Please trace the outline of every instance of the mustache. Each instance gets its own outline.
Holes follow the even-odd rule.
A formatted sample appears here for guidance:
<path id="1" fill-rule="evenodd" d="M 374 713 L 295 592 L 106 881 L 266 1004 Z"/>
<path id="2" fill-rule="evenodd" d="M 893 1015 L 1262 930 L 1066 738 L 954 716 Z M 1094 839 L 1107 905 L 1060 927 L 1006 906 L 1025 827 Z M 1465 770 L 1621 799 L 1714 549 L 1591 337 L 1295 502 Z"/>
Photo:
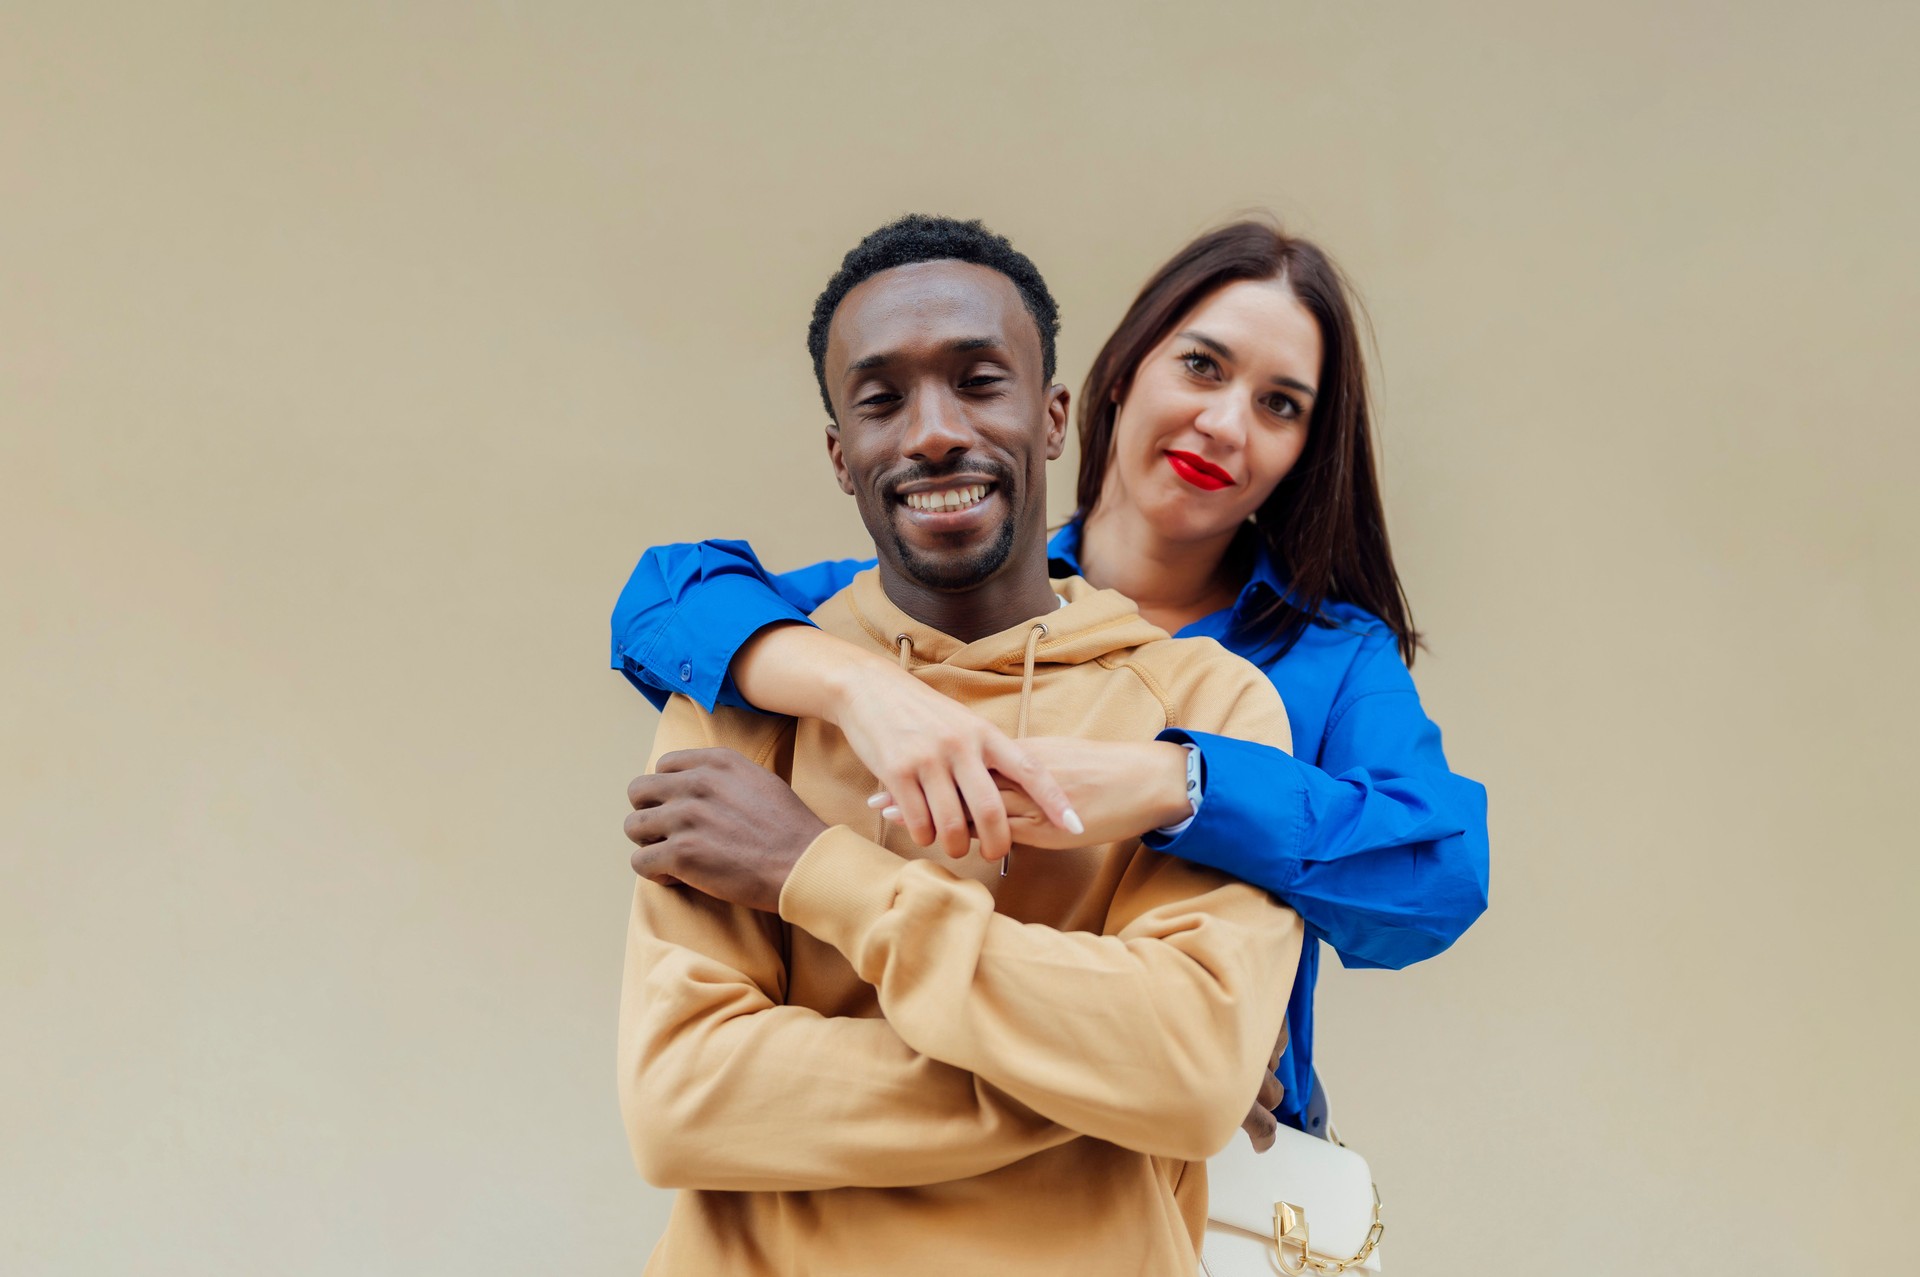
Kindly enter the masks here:
<path id="1" fill-rule="evenodd" d="M 1015 476 L 1011 467 L 999 461 L 984 459 L 961 459 L 949 463 L 935 464 L 922 461 L 912 463 L 888 475 L 882 484 L 883 490 L 892 493 L 905 484 L 917 482 L 934 482 L 959 476 L 989 479 L 1002 489 L 1010 489 Z"/>

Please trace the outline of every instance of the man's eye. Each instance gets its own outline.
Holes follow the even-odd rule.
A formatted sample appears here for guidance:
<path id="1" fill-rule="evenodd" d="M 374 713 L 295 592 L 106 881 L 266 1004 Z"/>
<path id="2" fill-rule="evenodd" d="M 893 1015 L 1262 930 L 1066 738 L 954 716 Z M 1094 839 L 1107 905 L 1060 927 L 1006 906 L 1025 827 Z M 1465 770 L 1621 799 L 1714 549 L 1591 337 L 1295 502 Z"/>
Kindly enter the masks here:
<path id="1" fill-rule="evenodd" d="M 1005 378 L 992 374 L 982 374 L 960 382 L 962 388 L 979 388 L 997 384 Z"/>
<path id="2" fill-rule="evenodd" d="M 856 401 L 856 407 L 866 407 L 883 406 L 897 400 L 899 396 L 891 392 L 879 392 Z"/>

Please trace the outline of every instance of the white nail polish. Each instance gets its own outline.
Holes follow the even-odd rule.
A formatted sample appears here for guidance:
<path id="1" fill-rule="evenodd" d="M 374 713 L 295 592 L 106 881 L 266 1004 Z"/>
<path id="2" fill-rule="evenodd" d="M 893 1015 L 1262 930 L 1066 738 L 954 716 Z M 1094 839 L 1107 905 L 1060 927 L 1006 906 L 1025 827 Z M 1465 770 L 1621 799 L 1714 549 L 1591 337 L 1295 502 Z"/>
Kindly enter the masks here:
<path id="1" fill-rule="evenodd" d="M 1080 817 L 1071 809 L 1067 809 L 1066 814 L 1066 828 L 1075 835 L 1083 835 L 1086 831 Z"/>
<path id="2" fill-rule="evenodd" d="M 883 819 L 890 822 L 899 823 L 902 814 L 901 809 L 896 806 L 888 806 L 882 812 Z"/>
<path id="3" fill-rule="evenodd" d="M 887 804 L 890 799 L 890 795 L 883 791 L 872 796 L 866 801 L 869 808 L 879 808 Z"/>

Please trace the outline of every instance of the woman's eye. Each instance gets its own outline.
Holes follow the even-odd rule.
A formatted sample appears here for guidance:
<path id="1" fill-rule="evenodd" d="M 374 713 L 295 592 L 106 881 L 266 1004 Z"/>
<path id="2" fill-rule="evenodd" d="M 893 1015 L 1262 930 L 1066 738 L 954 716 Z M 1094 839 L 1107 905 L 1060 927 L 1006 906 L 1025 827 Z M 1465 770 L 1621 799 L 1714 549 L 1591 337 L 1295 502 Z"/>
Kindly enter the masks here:
<path id="1" fill-rule="evenodd" d="M 1275 395 L 1269 398 L 1268 405 L 1270 410 L 1284 419 L 1293 419 L 1301 416 L 1301 410 L 1299 404 L 1289 397 L 1282 395 Z"/>
<path id="2" fill-rule="evenodd" d="M 1189 351 L 1181 356 L 1181 361 L 1189 371 L 1202 376 L 1211 376 L 1217 371 L 1218 365 L 1210 355 L 1199 351 Z"/>

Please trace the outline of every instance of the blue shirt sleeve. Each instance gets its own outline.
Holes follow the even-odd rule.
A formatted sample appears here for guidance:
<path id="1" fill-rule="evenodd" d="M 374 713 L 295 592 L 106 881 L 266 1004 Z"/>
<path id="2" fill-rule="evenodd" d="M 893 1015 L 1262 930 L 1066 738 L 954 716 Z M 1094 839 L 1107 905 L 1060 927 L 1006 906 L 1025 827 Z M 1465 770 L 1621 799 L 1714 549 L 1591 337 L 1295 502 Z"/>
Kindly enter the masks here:
<path id="1" fill-rule="evenodd" d="M 872 561 L 844 560 L 824 562 L 777 576 L 767 573 L 746 541 L 710 540 L 695 544 L 670 544 L 647 550 L 619 595 L 611 620 L 611 664 L 658 708 L 674 693 L 686 694 L 710 712 L 717 704 L 749 708 L 733 683 L 729 667 L 740 648 L 766 625 L 787 622 L 811 624 L 807 614 L 840 590 Z"/>
<path id="2" fill-rule="evenodd" d="M 1424 713 L 1410 675 L 1387 634 L 1370 636 L 1334 702 L 1317 766 L 1268 745 L 1176 729 L 1161 733 L 1164 739 L 1199 745 L 1205 762 L 1206 790 L 1193 824 L 1176 838 L 1156 841 L 1162 851 L 1211 866 L 1271 891 L 1299 913 L 1311 931 L 1332 944 L 1347 967 L 1401 968 L 1445 951 L 1485 909 L 1489 885 L 1485 788 L 1449 770 L 1437 727 Z"/>

